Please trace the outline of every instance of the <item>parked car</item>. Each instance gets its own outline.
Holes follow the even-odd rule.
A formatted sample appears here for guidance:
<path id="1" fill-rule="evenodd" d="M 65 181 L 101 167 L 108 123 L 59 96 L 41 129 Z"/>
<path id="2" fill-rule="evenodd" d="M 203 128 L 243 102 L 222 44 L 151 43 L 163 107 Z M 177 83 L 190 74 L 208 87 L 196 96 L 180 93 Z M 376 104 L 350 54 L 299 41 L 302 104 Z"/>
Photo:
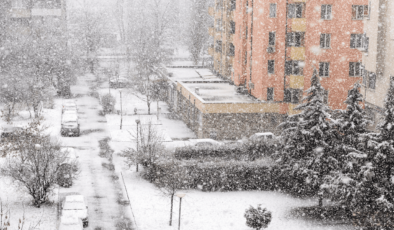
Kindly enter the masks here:
<path id="1" fill-rule="evenodd" d="M 79 113 L 75 110 L 64 110 L 63 113 L 63 115 L 72 114 L 72 115 L 76 115 Z"/>
<path id="2" fill-rule="evenodd" d="M 216 146 L 220 146 L 224 144 L 222 143 L 212 139 L 190 139 L 189 141 L 191 146 L 202 147 Z"/>
<path id="3" fill-rule="evenodd" d="M 265 132 L 261 133 L 258 133 L 254 134 L 250 137 L 249 138 L 250 141 L 257 141 L 270 140 L 275 139 L 275 135 L 273 133 L 269 132 Z"/>
<path id="4" fill-rule="evenodd" d="M 78 161 L 79 156 L 76 153 L 75 149 L 70 147 L 64 147 L 66 148 L 61 148 L 61 151 L 68 154 L 68 156 L 64 163 L 62 163 L 58 173 L 57 176 L 57 180 L 59 185 L 63 187 L 71 187 L 73 183 L 74 176 L 78 171 L 79 170 Z"/>
<path id="5" fill-rule="evenodd" d="M 71 110 L 74 111 L 78 111 L 78 109 L 76 104 L 74 100 L 67 100 L 63 101 L 62 109 L 62 113 L 65 113 L 63 112 Z"/>
<path id="6" fill-rule="evenodd" d="M 111 88 L 124 88 L 128 86 L 129 82 L 129 80 L 123 77 L 114 77 L 112 78 L 111 78 L 109 83 Z"/>
<path id="7" fill-rule="evenodd" d="M 83 223 L 81 219 L 74 215 L 69 215 L 71 216 L 61 216 L 59 227 L 58 229 L 61 230 L 83 230 Z"/>
<path id="8" fill-rule="evenodd" d="M 88 213 L 88 207 L 85 202 L 84 196 L 80 195 L 70 195 L 66 196 L 62 204 L 62 216 L 74 216 L 82 220 L 83 226 L 85 228 L 89 226 Z"/>
<path id="9" fill-rule="evenodd" d="M 23 129 L 21 127 L 11 126 L 5 126 L 1 132 L 1 135 L 0 135 L 2 139 L 5 138 L 11 138 L 15 137 L 19 135 L 18 133 L 20 133 Z"/>
<path id="10" fill-rule="evenodd" d="M 61 131 L 61 135 L 64 136 L 80 136 L 80 126 L 78 118 L 79 117 L 75 114 L 67 114 L 62 116 Z"/>

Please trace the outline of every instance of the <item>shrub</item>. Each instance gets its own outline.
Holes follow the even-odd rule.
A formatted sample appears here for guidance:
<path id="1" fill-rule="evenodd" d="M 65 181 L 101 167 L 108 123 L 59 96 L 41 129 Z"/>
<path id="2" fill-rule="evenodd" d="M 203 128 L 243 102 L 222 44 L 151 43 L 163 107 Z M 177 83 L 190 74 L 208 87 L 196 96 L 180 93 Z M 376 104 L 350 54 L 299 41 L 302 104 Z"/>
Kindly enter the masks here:
<path id="1" fill-rule="evenodd" d="M 270 211 L 269 211 L 265 208 L 261 208 L 261 204 L 260 206 L 259 204 L 257 208 L 250 206 L 250 208 L 246 210 L 244 216 L 246 219 L 246 225 L 251 228 L 259 230 L 263 228 L 267 228 L 271 221 L 272 217 L 272 215 Z"/>
<path id="2" fill-rule="evenodd" d="M 172 173 L 172 169 L 176 163 L 182 175 L 186 175 L 183 179 L 183 189 L 201 189 L 205 191 L 216 191 L 257 190 L 268 190 L 272 188 L 272 182 L 270 172 L 269 160 L 265 159 L 253 162 L 243 161 L 223 161 L 201 162 L 194 160 L 185 161 L 171 160 L 164 160 L 158 161 L 148 167 L 144 172 L 143 177 L 152 181 L 159 187 L 165 186 L 165 178 L 167 174 Z"/>
<path id="3" fill-rule="evenodd" d="M 207 158 L 220 158 L 224 160 L 241 160 L 252 161 L 266 156 L 270 156 L 276 152 L 278 148 L 278 144 L 272 141 L 263 141 L 259 142 L 248 142 L 244 144 L 232 145 L 227 145 L 215 147 L 187 147 L 177 148 L 175 152 L 175 158 L 179 160 L 199 159 L 203 159 L 207 162 Z"/>
<path id="4" fill-rule="evenodd" d="M 115 109 L 115 105 L 116 101 L 115 97 L 109 94 L 107 94 L 103 96 L 101 102 L 103 109 L 103 111 L 105 114 L 114 113 Z"/>

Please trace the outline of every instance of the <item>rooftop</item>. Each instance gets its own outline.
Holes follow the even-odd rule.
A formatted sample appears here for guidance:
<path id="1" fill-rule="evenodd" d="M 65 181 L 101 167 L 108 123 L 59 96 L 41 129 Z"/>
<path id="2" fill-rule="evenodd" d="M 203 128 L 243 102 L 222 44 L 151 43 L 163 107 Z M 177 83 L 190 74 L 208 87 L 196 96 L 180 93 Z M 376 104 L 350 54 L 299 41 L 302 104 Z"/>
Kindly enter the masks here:
<path id="1" fill-rule="evenodd" d="M 199 81 L 185 81 L 180 84 L 187 89 L 191 93 L 198 98 L 203 102 L 208 103 L 259 103 L 258 100 L 248 95 L 237 93 L 235 85 L 231 85 L 227 82 L 223 81 L 213 81 L 209 82 Z"/>
<path id="2" fill-rule="evenodd" d="M 172 76 L 167 78 L 174 82 L 185 81 L 216 81 L 221 80 L 221 79 L 214 75 L 209 69 L 193 68 L 167 68 L 167 72 Z"/>

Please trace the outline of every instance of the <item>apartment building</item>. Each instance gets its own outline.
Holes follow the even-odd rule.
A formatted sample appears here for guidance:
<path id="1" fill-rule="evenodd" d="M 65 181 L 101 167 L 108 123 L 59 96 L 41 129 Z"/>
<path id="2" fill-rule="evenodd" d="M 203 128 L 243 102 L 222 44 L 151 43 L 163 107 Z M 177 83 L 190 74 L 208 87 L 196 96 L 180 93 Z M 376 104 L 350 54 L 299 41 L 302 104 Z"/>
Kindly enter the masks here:
<path id="1" fill-rule="evenodd" d="M 235 50 L 231 80 L 238 86 L 244 87 L 250 95 L 260 100 L 280 104 L 280 113 L 285 114 L 297 113 L 294 109 L 301 101 L 303 93 L 310 87 L 310 79 L 315 68 L 321 77 L 321 84 L 326 89 L 325 100 L 332 109 L 346 109 L 344 102 L 348 92 L 354 83 L 362 80 L 361 73 L 362 52 L 366 47 L 362 41 L 363 34 L 363 21 L 369 17 L 370 9 L 367 0 L 247 0 L 237 0 L 234 18 L 236 30 L 233 39 Z"/>
<path id="2" fill-rule="evenodd" d="M 15 37 L 21 36 L 25 33 L 29 33 L 30 29 L 36 25 L 40 25 L 42 27 L 47 27 L 45 32 L 49 35 L 55 36 L 59 35 L 63 33 L 67 30 L 67 19 L 66 4 L 65 0 L 49 0 L 51 1 L 43 0 L 11 0 L 9 5 L 10 9 L 9 11 L 10 13 L 7 17 L 9 18 L 13 26 L 12 27 Z M 52 34 L 48 33 L 52 32 Z"/>
<path id="3" fill-rule="evenodd" d="M 363 64 L 365 67 L 362 92 L 364 96 L 366 108 L 374 122 L 371 128 L 375 129 L 380 119 L 384 114 L 384 100 L 388 90 L 394 81 L 394 67 L 393 63 L 394 57 L 394 19 L 392 15 L 394 14 L 394 2 L 390 0 L 370 0 L 370 17 L 365 22 L 365 35 L 364 39 L 369 46 L 363 57 Z"/>
<path id="4" fill-rule="evenodd" d="M 235 32 L 234 12 L 236 8 L 236 0 L 215 0 L 215 6 L 209 8 L 209 13 L 214 19 L 214 27 L 209 27 L 209 33 L 212 38 L 212 44 L 208 51 L 208 53 L 212 56 L 213 60 L 213 71 L 220 77 L 227 80 L 230 80 L 232 71 L 232 66 L 234 55 L 234 51 L 233 36 Z"/>

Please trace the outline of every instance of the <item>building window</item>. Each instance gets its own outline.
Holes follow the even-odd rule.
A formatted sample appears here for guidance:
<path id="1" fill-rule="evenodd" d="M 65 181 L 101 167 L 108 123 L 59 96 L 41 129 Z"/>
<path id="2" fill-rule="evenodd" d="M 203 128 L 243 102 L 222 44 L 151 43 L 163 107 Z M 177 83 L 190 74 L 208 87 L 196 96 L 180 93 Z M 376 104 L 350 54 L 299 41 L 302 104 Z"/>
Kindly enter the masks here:
<path id="1" fill-rule="evenodd" d="M 231 34 L 235 34 L 236 26 L 234 21 L 230 21 L 230 32 Z"/>
<path id="2" fill-rule="evenodd" d="M 371 89 L 375 89 L 376 83 L 376 74 L 372 72 L 369 72 L 369 88 Z"/>
<path id="3" fill-rule="evenodd" d="M 270 87 L 268 88 L 267 89 L 267 101 L 273 101 L 274 99 L 274 88 Z"/>
<path id="4" fill-rule="evenodd" d="M 350 62 L 349 65 L 349 76 L 356 77 L 357 77 L 361 76 L 361 63 L 359 62 Z"/>
<path id="5" fill-rule="evenodd" d="M 277 4 L 275 3 L 271 3 L 270 6 L 270 10 L 269 17 L 272 18 L 276 18 L 277 16 Z"/>
<path id="6" fill-rule="evenodd" d="M 303 47 L 305 44 L 305 32 L 290 32 L 292 33 L 287 33 L 286 39 L 287 43 L 287 46 L 299 47 Z"/>
<path id="7" fill-rule="evenodd" d="M 230 3 L 230 10 L 233 11 L 236 9 L 236 0 L 231 0 Z"/>
<path id="8" fill-rule="evenodd" d="M 321 19 L 326 20 L 331 20 L 332 16 L 332 5 L 322 5 L 321 8 Z"/>
<path id="9" fill-rule="evenodd" d="M 328 104 L 328 100 L 329 94 L 328 90 L 324 90 L 323 93 L 323 102 L 324 104 Z"/>
<path id="10" fill-rule="evenodd" d="M 216 52 L 222 53 L 220 52 L 222 52 L 222 41 L 221 40 L 217 40 L 216 43 L 216 47 L 215 48 Z"/>
<path id="11" fill-rule="evenodd" d="M 269 32 L 269 46 L 274 46 L 275 44 L 276 33 L 274 32 Z"/>
<path id="12" fill-rule="evenodd" d="M 235 48 L 233 44 L 234 43 L 230 43 L 229 45 L 229 49 L 228 56 L 234 56 L 235 54 Z"/>
<path id="13" fill-rule="evenodd" d="M 363 46 L 363 39 L 364 35 L 362 34 L 351 34 L 350 41 L 350 48 L 362 48 Z"/>
<path id="14" fill-rule="evenodd" d="M 319 65 L 319 76 L 322 77 L 328 77 L 329 75 L 329 63 L 327 62 L 320 62 Z"/>
<path id="15" fill-rule="evenodd" d="M 369 6 L 367 5 L 353 5 L 352 8 L 352 19 L 355 20 L 362 20 L 364 18 L 368 18 L 369 16 Z"/>
<path id="16" fill-rule="evenodd" d="M 320 48 L 330 48 L 331 36 L 331 34 L 321 34 L 320 37 Z"/>
<path id="17" fill-rule="evenodd" d="M 288 18 L 304 18 L 305 16 L 304 17 L 305 8 L 305 4 L 303 3 L 295 3 L 293 4 L 288 4 Z"/>
<path id="18" fill-rule="evenodd" d="M 275 70 L 275 60 L 268 60 L 268 74 L 274 74 Z"/>
<path id="19" fill-rule="evenodd" d="M 286 61 L 285 66 L 286 75 L 297 75 L 302 76 L 304 75 L 303 70 L 305 63 L 300 61 Z"/>
<path id="20" fill-rule="evenodd" d="M 302 94 L 302 90 L 300 89 L 295 89 L 287 88 L 289 89 L 285 89 L 284 96 L 284 102 L 288 102 L 292 103 L 297 104 L 301 101 Z"/>

